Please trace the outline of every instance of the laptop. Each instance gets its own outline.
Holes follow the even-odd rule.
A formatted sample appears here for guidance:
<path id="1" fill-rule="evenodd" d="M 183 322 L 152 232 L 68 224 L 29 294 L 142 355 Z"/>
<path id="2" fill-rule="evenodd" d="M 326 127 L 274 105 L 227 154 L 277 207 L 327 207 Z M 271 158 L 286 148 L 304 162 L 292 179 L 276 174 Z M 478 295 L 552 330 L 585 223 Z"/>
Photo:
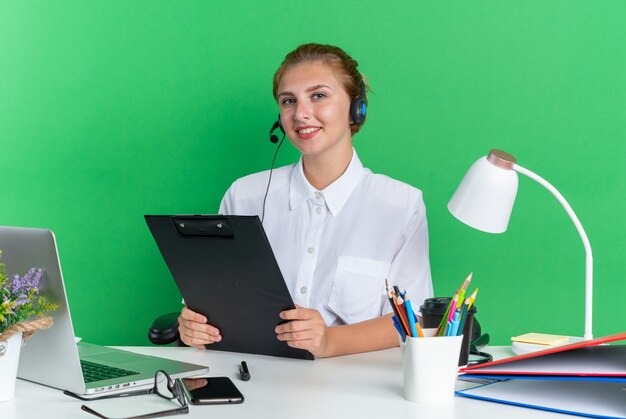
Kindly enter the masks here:
<path id="1" fill-rule="evenodd" d="M 47 314 L 53 318 L 54 323 L 51 328 L 39 331 L 28 339 L 21 353 L 18 370 L 19 378 L 85 396 L 99 396 L 107 393 L 124 392 L 132 388 L 148 387 L 153 385 L 155 372 L 160 369 L 166 371 L 174 378 L 184 377 L 206 373 L 208 367 L 130 352 L 76 341 L 62 275 L 54 234 L 51 230 L 0 226 L 0 247 L 3 251 L 2 260 L 6 266 L 7 275 L 24 274 L 32 267 L 41 268 L 45 273 L 40 284 L 40 295 L 59 306 L 56 310 Z"/>

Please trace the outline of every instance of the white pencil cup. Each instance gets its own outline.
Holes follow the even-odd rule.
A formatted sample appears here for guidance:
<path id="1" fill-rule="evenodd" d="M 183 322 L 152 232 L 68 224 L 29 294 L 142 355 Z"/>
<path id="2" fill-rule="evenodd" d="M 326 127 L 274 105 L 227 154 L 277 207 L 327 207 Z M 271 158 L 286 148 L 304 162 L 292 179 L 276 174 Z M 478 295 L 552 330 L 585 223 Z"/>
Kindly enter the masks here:
<path id="1" fill-rule="evenodd" d="M 401 342 L 403 361 L 403 376 L 404 380 L 403 395 L 408 400 L 416 402 L 442 402 L 451 400 L 454 396 L 455 386 L 458 370 L 458 362 L 463 336 L 433 337 L 435 329 L 424 329 L 425 337 L 407 337 L 405 342 Z"/>

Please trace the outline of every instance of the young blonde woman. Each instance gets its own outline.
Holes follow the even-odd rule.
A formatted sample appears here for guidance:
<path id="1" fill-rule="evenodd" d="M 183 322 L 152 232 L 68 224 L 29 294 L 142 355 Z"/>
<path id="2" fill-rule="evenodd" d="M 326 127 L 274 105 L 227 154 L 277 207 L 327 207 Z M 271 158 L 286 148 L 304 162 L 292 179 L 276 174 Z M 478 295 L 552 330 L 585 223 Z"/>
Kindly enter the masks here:
<path id="1" fill-rule="evenodd" d="M 365 83 L 355 61 L 340 48 L 318 44 L 304 44 L 288 54 L 274 76 L 273 93 L 279 107 L 281 126 L 289 140 L 302 154 L 298 163 L 275 169 L 266 195 L 269 172 L 253 174 L 237 180 L 226 193 L 219 208 L 221 214 L 264 215 L 263 225 L 297 309 L 279 313 L 286 322 L 276 327 L 276 338 L 293 347 L 307 350 L 317 357 L 328 357 L 384 349 L 398 345 L 398 336 L 391 320 L 391 309 L 384 292 L 386 279 L 407 291 L 416 307 L 432 294 L 426 215 L 421 192 L 416 188 L 364 168 L 353 147 L 353 137 L 364 123 L 367 103 Z M 206 317 L 184 307 L 179 318 L 179 333 L 184 344 L 200 348 L 223 339 L 219 330 L 207 323 Z"/>

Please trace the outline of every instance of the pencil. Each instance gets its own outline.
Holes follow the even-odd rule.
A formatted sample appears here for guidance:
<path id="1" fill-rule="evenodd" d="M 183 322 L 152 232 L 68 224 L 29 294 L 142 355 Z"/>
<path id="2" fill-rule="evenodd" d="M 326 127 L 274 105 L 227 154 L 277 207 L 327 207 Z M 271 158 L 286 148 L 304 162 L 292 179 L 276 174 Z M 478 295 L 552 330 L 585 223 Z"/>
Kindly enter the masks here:
<path id="1" fill-rule="evenodd" d="M 423 329 L 422 328 L 419 321 L 416 321 L 416 326 L 419 338 L 420 337 L 424 337 Z"/>
<path id="2" fill-rule="evenodd" d="M 393 295 L 393 291 L 389 291 L 388 297 L 395 315 L 398 319 L 401 328 L 402 328 L 406 335 L 410 336 L 410 330 L 406 321 L 406 317 L 404 317 L 401 309 L 397 304 Z"/>
<path id="3" fill-rule="evenodd" d="M 459 290 L 459 301 L 464 301 L 465 294 L 467 289 L 468 288 L 473 275 L 472 271 L 464 281 L 460 289 Z"/>
<path id="4" fill-rule="evenodd" d="M 478 288 L 475 289 L 475 290 L 469 298 L 470 298 L 468 309 L 469 310 L 473 304 L 475 300 L 478 290 Z"/>
<path id="5" fill-rule="evenodd" d="M 435 335 L 438 336 L 443 336 L 450 312 L 453 300 L 451 300 L 444 314 L 436 331 Z M 457 293 L 458 295 L 458 290 Z"/>
<path id="6" fill-rule="evenodd" d="M 459 299 L 459 295 L 458 290 L 451 303 L 450 307 L 447 321 L 451 322 L 456 310 Z"/>
<path id="7" fill-rule="evenodd" d="M 416 337 L 418 336 L 418 332 L 416 326 L 415 316 L 410 299 L 407 298 L 404 303 L 404 307 L 406 308 L 407 318 L 408 316 L 408 321 L 411 332 L 411 336 Z"/>
<path id="8" fill-rule="evenodd" d="M 411 331 L 409 324 L 408 317 L 406 312 L 406 308 L 404 306 L 402 298 L 398 296 L 396 296 L 394 300 L 402 323 L 407 334 L 407 336 L 412 336 Z"/>
<path id="9" fill-rule="evenodd" d="M 467 315 L 469 307 L 469 303 L 470 299 L 468 296 L 465 300 L 464 304 L 462 305 L 460 321 L 457 335 L 462 334 L 466 320 Z"/>
<path id="10" fill-rule="evenodd" d="M 400 336 L 403 342 L 406 341 L 406 335 L 399 324 L 396 316 L 394 315 L 392 318 L 393 324 Z"/>

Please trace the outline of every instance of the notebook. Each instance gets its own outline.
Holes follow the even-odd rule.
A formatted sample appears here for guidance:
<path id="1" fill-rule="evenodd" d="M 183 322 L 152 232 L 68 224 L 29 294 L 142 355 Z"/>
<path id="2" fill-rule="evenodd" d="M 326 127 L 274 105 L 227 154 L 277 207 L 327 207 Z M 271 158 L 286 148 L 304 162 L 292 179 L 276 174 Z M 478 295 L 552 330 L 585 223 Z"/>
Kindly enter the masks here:
<path id="1" fill-rule="evenodd" d="M 45 273 L 40 286 L 40 294 L 49 301 L 58 304 L 58 309 L 48 314 L 53 317 L 54 325 L 50 329 L 42 330 L 30 337 L 22 349 L 18 370 L 19 378 L 86 396 L 94 396 L 106 393 L 123 392 L 131 388 L 152 386 L 155 372 L 160 369 L 167 371 L 173 377 L 184 377 L 208 372 L 208 367 L 139 354 L 81 342 L 77 344 L 72 323 L 54 234 L 50 230 L 12 227 L 0 227 L 0 247 L 3 251 L 2 259 L 7 268 L 7 275 L 24 274 L 32 267 L 43 269 Z"/>
<path id="2" fill-rule="evenodd" d="M 261 223 L 257 216 L 215 215 L 172 216 L 160 215 L 154 216 L 146 215 L 145 219 L 164 259 L 188 307 L 192 310 L 203 314 L 210 319 L 210 323 L 218 328 L 223 338 L 220 342 L 207 345 L 210 349 L 313 360 L 313 355 L 305 350 L 293 348 L 276 338 L 275 327 L 282 322 L 278 314 L 284 310 L 295 308 L 294 304 Z"/>

